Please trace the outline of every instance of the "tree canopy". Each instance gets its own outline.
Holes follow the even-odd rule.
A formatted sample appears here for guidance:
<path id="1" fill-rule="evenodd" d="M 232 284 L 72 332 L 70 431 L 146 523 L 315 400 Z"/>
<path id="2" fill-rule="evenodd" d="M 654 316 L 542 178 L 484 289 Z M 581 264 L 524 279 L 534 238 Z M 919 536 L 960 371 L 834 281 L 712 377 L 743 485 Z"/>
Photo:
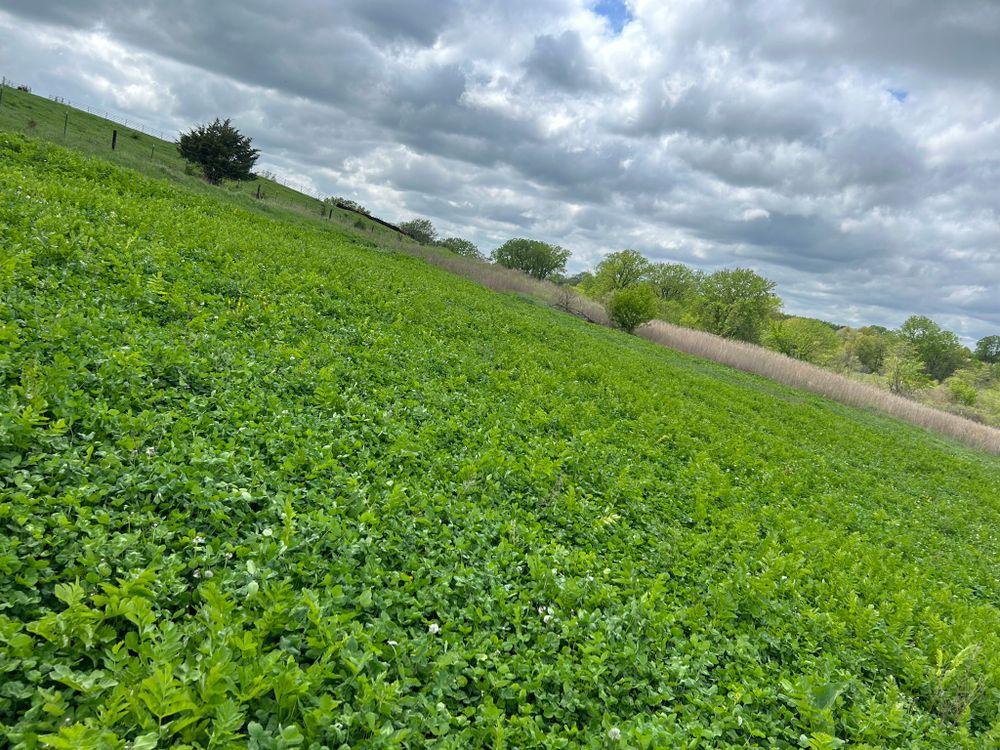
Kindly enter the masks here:
<path id="1" fill-rule="evenodd" d="M 768 347 L 794 358 L 817 363 L 821 363 L 833 355 L 841 345 L 840 339 L 831 327 L 822 321 L 809 318 L 792 317 L 782 320 L 771 321 L 762 339 Z"/>
<path id="2" fill-rule="evenodd" d="M 431 221 L 425 218 L 416 218 L 399 225 L 399 229 L 414 239 L 421 244 L 431 244 L 435 242 L 437 235 L 436 231 Z"/>
<path id="3" fill-rule="evenodd" d="M 592 279 L 588 280 L 588 291 L 592 296 L 600 298 L 643 281 L 652 265 L 648 260 L 635 250 L 623 250 L 608 254 L 599 263 Z"/>
<path id="4" fill-rule="evenodd" d="M 466 239 L 457 237 L 444 238 L 439 243 L 441 246 L 460 256 L 477 258 L 481 258 L 482 254 L 474 243 Z"/>
<path id="5" fill-rule="evenodd" d="M 944 380 L 956 371 L 967 358 L 967 351 L 953 332 L 942 329 L 937 323 L 925 316 L 913 315 L 904 322 L 898 332 L 899 336 L 910 345 L 921 363 L 926 374 L 939 381 Z"/>
<path id="6" fill-rule="evenodd" d="M 516 238 L 507 241 L 493 252 L 491 258 L 497 263 L 506 267 L 520 270 L 538 279 L 546 279 L 555 273 L 564 271 L 566 262 L 571 254 L 567 249 L 540 241 L 521 238 Z"/>
<path id="7" fill-rule="evenodd" d="M 977 343 L 975 351 L 975 357 L 980 361 L 992 364 L 1000 362 L 1000 335 L 992 335 L 980 339 Z"/>
<path id="8" fill-rule="evenodd" d="M 252 139 L 243 135 L 231 125 L 229 119 L 221 120 L 217 117 L 213 123 L 206 125 L 200 125 L 181 135 L 177 143 L 179 153 L 186 160 L 200 166 L 207 181 L 216 185 L 224 179 L 245 180 L 253 178 L 252 169 L 259 157 L 259 150 L 252 147 Z"/>
<path id="9" fill-rule="evenodd" d="M 704 275 L 702 273 L 680 263 L 657 263 L 651 265 L 646 274 L 647 280 L 652 284 L 658 295 L 662 300 L 670 302 L 679 302 L 689 299 L 696 293 Z"/>
<path id="10" fill-rule="evenodd" d="M 695 304 L 696 313 L 700 322 L 705 329 L 718 335 L 758 343 L 765 324 L 780 309 L 781 301 L 774 293 L 775 283 L 745 268 L 719 270 L 705 277 L 699 287 L 699 294 Z"/>

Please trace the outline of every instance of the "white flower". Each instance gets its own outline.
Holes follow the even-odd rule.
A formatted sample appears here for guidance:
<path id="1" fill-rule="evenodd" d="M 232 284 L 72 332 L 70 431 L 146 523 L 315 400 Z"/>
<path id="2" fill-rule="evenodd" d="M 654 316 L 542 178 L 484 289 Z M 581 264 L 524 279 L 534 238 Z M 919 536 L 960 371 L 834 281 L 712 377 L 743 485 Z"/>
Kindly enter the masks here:
<path id="1" fill-rule="evenodd" d="M 608 732 L 608 737 L 613 741 L 618 741 L 621 737 L 621 730 L 617 727 L 612 727 Z"/>
<path id="2" fill-rule="evenodd" d="M 146 455 L 151 457 L 156 455 L 157 451 L 155 447 L 151 446 L 150 446 L 146 448 Z"/>
<path id="3" fill-rule="evenodd" d="M 265 537 L 270 537 L 274 534 L 273 533 L 272 529 L 268 528 L 266 528 L 262 531 L 262 535 Z"/>
<path id="4" fill-rule="evenodd" d="M 201 536 L 196 536 L 192 541 L 193 544 L 197 545 L 201 545 L 205 543 L 205 539 Z"/>
<path id="5" fill-rule="evenodd" d="M 211 578 L 214 576 L 214 572 L 211 570 L 206 570 L 204 574 L 205 579 Z"/>
<path id="6" fill-rule="evenodd" d="M 433 634 L 437 634 L 440 630 L 440 626 L 436 622 L 432 622 L 428 628 L 429 633 Z"/>
<path id="7" fill-rule="evenodd" d="M 197 568 L 193 573 L 193 577 L 197 579 L 198 578 L 200 578 L 201 574 L 199 569 L 198 571 Z"/>
<path id="8" fill-rule="evenodd" d="M 543 618 L 543 623 L 547 624 L 552 620 L 551 615 L 546 614 Z"/>
<path id="9" fill-rule="evenodd" d="M 398 642 L 394 640 L 389 640 L 388 639 L 387 644 L 394 647 L 398 645 Z"/>

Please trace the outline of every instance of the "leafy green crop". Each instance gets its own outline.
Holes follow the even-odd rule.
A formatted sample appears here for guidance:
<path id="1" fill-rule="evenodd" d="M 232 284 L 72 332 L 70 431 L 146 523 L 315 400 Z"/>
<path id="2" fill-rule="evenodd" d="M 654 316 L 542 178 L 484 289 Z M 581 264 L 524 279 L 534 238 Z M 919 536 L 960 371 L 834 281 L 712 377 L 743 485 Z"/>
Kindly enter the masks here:
<path id="1" fill-rule="evenodd" d="M 37 142 L 0 134 L 0 736 L 14 748 L 389 748 L 622 748 L 811 747 L 988 748 L 1000 745 L 1000 542 L 1000 463 L 911 427 L 800 393 L 480 288 L 400 253 L 355 244 L 334 229 L 281 222 Z"/>

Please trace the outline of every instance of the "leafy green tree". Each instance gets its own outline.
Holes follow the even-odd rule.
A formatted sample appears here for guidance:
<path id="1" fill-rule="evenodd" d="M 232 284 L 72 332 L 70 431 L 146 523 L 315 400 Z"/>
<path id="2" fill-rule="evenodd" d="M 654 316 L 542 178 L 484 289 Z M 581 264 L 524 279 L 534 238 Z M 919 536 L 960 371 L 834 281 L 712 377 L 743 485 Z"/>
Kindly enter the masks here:
<path id="1" fill-rule="evenodd" d="M 477 246 L 470 241 L 462 238 L 455 237 L 452 237 L 441 240 L 439 244 L 454 253 L 461 256 L 476 258 L 482 258 L 482 255 Z"/>
<path id="2" fill-rule="evenodd" d="M 658 298 L 653 288 L 645 282 L 631 285 L 613 292 L 608 304 L 608 311 L 611 318 L 616 324 L 628 333 L 633 333 L 636 328 L 648 322 L 656 315 Z"/>
<path id="3" fill-rule="evenodd" d="M 589 271 L 583 271 L 576 274 L 566 277 L 563 281 L 564 284 L 574 287 L 580 287 L 586 289 L 593 278 L 593 274 Z"/>
<path id="4" fill-rule="evenodd" d="M 205 180 L 216 185 L 224 179 L 241 180 L 251 179 L 253 175 L 251 171 L 259 156 L 259 150 L 252 147 L 250 138 L 241 134 L 236 128 L 231 125 L 229 119 L 221 120 L 217 117 L 212 124 L 196 126 L 188 132 L 181 135 L 177 143 L 178 152 L 186 160 L 201 167 Z"/>
<path id="5" fill-rule="evenodd" d="M 873 331 L 859 333 L 850 344 L 850 349 L 863 369 L 870 373 L 879 373 L 882 369 L 891 343 L 888 336 Z M 862 329 L 863 332 L 870 329 Z"/>
<path id="6" fill-rule="evenodd" d="M 660 298 L 667 302 L 687 302 L 696 295 L 704 274 L 680 263 L 658 263 L 651 265 L 646 274 L 646 278 L 653 286 Z"/>
<path id="7" fill-rule="evenodd" d="M 418 218 L 403 223 L 399 225 L 399 229 L 421 244 L 433 244 L 436 239 L 436 231 L 431 221 L 425 218 Z"/>
<path id="8" fill-rule="evenodd" d="M 980 339 L 977 343 L 975 351 L 975 357 L 980 361 L 990 364 L 1000 363 L 1000 335 L 992 335 Z"/>
<path id="9" fill-rule="evenodd" d="M 700 285 L 698 297 L 695 301 L 694 307 L 700 325 L 710 332 L 729 338 L 734 338 L 758 344 L 763 329 L 769 319 L 780 310 L 781 301 L 774 293 L 775 283 L 746 268 L 736 268 L 718 271 L 706 277 Z"/>
<path id="10" fill-rule="evenodd" d="M 509 268 L 520 270 L 538 279 L 545 279 L 558 272 L 564 271 L 566 262 L 571 254 L 569 250 L 537 240 L 518 238 L 509 240 L 493 252 L 491 257 L 494 262 Z"/>
<path id="11" fill-rule="evenodd" d="M 961 344 L 956 334 L 943 329 L 931 319 L 925 316 L 914 315 L 907 319 L 897 332 L 900 338 L 911 346 L 916 356 L 923 365 L 924 372 L 938 381 L 943 381 L 958 369 L 968 359 L 968 352 Z"/>
<path id="12" fill-rule="evenodd" d="M 905 341 L 899 341 L 888 350 L 885 360 L 884 368 L 890 391 L 900 395 L 909 395 L 919 389 L 927 386 L 928 382 L 927 377 L 924 373 L 922 364 L 913 346 Z"/>
<path id="13" fill-rule="evenodd" d="M 596 298 L 604 297 L 617 291 L 634 285 L 644 280 L 652 264 L 643 256 L 635 250 L 624 250 L 607 254 L 597 266 L 593 278 L 588 282 L 587 293 Z"/>
<path id="14" fill-rule="evenodd" d="M 794 358 L 819 364 L 829 361 L 841 346 L 840 340 L 832 328 L 820 320 L 805 318 L 792 317 L 782 320 L 771 321 L 763 338 L 763 343 L 768 347 Z"/>

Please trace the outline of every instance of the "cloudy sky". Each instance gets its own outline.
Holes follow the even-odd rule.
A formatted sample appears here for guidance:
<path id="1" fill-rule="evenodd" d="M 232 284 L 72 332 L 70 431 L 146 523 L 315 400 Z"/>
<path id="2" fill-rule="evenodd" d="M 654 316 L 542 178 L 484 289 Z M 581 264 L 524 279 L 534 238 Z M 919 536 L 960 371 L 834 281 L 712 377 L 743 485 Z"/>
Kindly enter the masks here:
<path id="1" fill-rule="evenodd" d="M 469 237 L 487 252 L 514 235 L 540 238 L 572 249 L 571 271 L 592 267 L 605 252 L 634 247 L 653 259 L 685 262 L 706 270 L 745 265 L 777 281 L 787 311 L 852 324 L 872 322 L 895 327 L 912 312 L 929 315 L 970 341 L 1000 331 L 1000 3 L 995 0 L 496 0 L 171 0 L 4 0 L 0 9 L 0 73 L 41 93 L 104 107 L 173 133 L 219 115 L 228 116 L 264 150 L 260 164 L 316 193 L 349 196 L 390 221 L 428 216 L 443 234 Z"/>

